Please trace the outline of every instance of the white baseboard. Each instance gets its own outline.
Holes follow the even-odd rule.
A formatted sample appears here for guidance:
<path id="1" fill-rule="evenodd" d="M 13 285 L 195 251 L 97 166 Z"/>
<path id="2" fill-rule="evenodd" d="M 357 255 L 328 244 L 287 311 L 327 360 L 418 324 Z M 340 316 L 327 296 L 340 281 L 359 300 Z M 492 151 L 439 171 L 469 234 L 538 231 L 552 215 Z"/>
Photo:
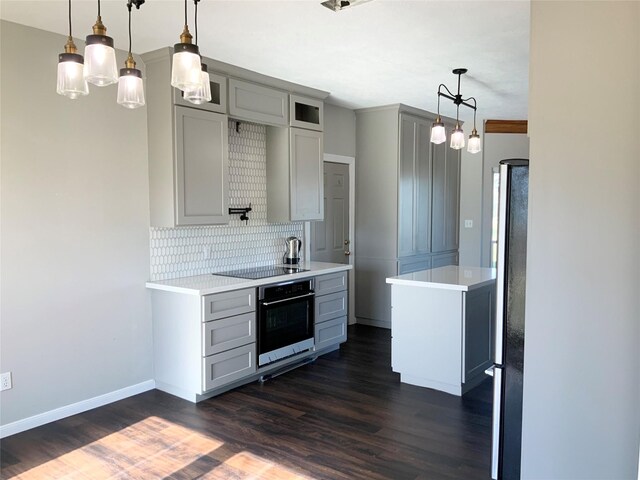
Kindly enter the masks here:
<path id="1" fill-rule="evenodd" d="M 0 425 L 0 439 L 12 435 L 58 420 L 80 413 L 141 393 L 151 390 L 155 388 L 155 380 L 147 380 L 147 381 L 88 399 L 36 415 L 4 425 Z"/>

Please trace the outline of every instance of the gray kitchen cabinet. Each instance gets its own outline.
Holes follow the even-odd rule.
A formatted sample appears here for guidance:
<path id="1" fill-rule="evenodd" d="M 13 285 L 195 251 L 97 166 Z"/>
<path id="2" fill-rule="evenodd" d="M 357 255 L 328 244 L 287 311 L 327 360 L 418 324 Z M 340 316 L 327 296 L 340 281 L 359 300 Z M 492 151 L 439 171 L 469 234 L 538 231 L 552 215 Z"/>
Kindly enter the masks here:
<path id="1" fill-rule="evenodd" d="M 355 312 L 358 322 L 388 328 L 391 320 L 391 291 L 385 281 L 386 277 L 431 268 L 433 254 L 457 253 L 458 245 L 460 151 L 451 150 L 447 143 L 436 147 L 430 143 L 430 130 L 436 114 L 399 104 L 395 105 L 356 110 L 356 148 L 358 160 L 356 164 L 356 236 L 358 240 L 355 274 Z M 449 133 L 455 124 L 455 119 L 442 118 Z"/>
<path id="2" fill-rule="evenodd" d="M 176 177 L 175 216 L 176 225 L 194 225 L 225 224 L 229 222 L 228 206 L 228 120 L 226 115 L 175 106 Z"/>
<path id="3" fill-rule="evenodd" d="M 432 145 L 433 151 L 433 178 L 432 231 L 432 252 L 436 253 L 457 250 L 459 246 L 459 219 L 460 183 L 460 156 L 458 152 L 448 147 L 447 142 L 439 145 Z"/>
<path id="4" fill-rule="evenodd" d="M 347 322 L 348 308 L 347 271 L 317 276 L 315 280 L 315 299 L 314 308 L 315 314 L 314 337 L 316 351 L 322 350 L 328 347 L 342 343 L 347 340 Z"/>
<path id="5" fill-rule="evenodd" d="M 459 255 L 458 252 L 450 252 L 452 253 L 437 254 L 431 256 L 431 268 L 436 268 L 451 265 L 458 265 L 458 259 Z"/>
<path id="6" fill-rule="evenodd" d="M 209 321 L 256 311 L 256 292 L 254 288 L 235 290 L 227 292 L 203 296 L 203 321 Z"/>
<path id="7" fill-rule="evenodd" d="M 323 153 L 323 132 L 295 128 L 267 127 L 267 217 L 269 222 L 280 222 L 322 220 L 324 216 Z"/>
<path id="8" fill-rule="evenodd" d="M 289 96 L 290 114 L 289 112 L 290 126 L 295 127 L 314 130 L 323 131 L 323 100 L 315 99 L 292 94 Z"/>
<path id="9" fill-rule="evenodd" d="M 256 343 L 256 317 L 254 312 L 245 313 L 245 314 L 219 319 L 203 323 L 203 356 L 207 356 L 228 350 L 251 343 Z"/>
<path id="10" fill-rule="evenodd" d="M 228 116 L 209 110 L 214 109 L 220 110 L 227 99 L 221 92 L 219 100 L 221 105 L 208 104 L 201 106 L 189 104 L 180 99 L 176 102 L 175 89 L 170 85 L 171 57 L 167 49 L 150 53 L 144 56 L 147 79 L 146 83 L 149 165 L 149 176 L 151 227 L 172 227 L 186 225 L 228 224 Z"/>
<path id="11" fill-rule="evenodd" d="M 288 93 L 272 88 L 236 79 L 229 79 L 229 115 L 234 118 L 251 121 L 257 123 L 271 125 L 287 126 L 289 122 Z"/>
<path id="12" fill-rule="evenodd" d="M 256 372 L 256 348 L 255 343 L 254 343 L 203 358 L 203 390 L 207 391 L 239 380 Z"/>

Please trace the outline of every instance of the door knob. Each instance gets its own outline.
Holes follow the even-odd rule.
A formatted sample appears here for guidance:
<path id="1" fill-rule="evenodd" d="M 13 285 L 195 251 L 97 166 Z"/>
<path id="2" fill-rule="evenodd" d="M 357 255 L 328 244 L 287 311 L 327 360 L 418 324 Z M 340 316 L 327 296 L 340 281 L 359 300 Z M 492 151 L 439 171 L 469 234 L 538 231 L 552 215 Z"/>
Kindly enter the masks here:
<path id="1" fill-rule="evenodd" d="M 347 250 L 348 251 L 346 251 L 343 253 L 347 256 L 351 255 L 351 252 Z"/>
<path id="2" fill-rule="evenodd" d="M 350 240 L 345 240 L 344 243 L 345 245 L 349 245 L 350 244 Z"/>

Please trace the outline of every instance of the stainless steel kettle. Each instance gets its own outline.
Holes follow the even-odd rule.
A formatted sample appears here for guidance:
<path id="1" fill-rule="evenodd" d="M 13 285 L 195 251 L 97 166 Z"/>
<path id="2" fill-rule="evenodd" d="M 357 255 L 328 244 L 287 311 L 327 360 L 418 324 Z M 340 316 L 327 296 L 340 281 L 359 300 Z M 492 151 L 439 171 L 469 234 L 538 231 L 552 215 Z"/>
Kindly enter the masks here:
<path id="1" fill-rule="evenodd" d="M 285 242 L 286 250 L 283 259 L 283 264 L 300 264 L 300 253 L 302 245 L 302 241 L 297 237 L 291 236 L 286 239 Z"/>

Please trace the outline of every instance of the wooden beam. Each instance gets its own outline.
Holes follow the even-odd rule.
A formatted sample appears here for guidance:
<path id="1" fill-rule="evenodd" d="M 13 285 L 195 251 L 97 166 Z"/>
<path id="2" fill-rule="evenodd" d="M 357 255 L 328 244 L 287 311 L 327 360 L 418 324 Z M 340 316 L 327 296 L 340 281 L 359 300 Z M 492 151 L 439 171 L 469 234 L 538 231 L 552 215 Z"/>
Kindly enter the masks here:
<path id="1" fill-rule="evenodd" d="M 485 120 L 484 127 L 484 133 L 492 133 L 527 134 L 528 120 Z"/>

